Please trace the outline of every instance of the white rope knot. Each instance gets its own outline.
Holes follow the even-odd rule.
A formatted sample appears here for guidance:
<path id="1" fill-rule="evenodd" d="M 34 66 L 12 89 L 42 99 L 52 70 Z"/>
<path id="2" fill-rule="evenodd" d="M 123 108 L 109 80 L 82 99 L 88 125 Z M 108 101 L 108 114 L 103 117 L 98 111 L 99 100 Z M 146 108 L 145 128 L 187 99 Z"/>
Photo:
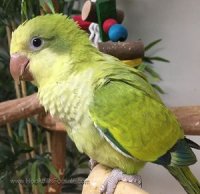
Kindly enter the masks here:
<path id="1" fill-rule="evenodd" d="M 101 42 L 99 30 L 99 25 L 95 23 L 91 23 L 89 27 L 90 34 L 89 39 L 91 41 L 96 48 L 97 46 L 99 41 L 100 42 Z"/>

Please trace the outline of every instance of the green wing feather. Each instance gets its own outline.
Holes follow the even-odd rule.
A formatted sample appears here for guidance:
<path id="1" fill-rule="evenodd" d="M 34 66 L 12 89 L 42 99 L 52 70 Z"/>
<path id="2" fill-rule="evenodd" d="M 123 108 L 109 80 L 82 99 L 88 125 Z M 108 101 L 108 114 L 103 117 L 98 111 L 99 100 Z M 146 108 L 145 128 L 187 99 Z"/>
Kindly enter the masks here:
<path id="1" fill-rule="evenodd" d="M 153 161 L 167 152 L 176 143 L 178 139 L 183 138 L 183 133 L 175 117 L 163 104 L 158 96 L 144 77 L 135 70 L 132 70 L 128 68 L 117 68 L 114 70 L 107 69 L 106 75 L 103 83 L 96 87 L 94 94 L 93 101 L 90 105 L 90 115 L 95 124 L 95 125 L 100 132 L 111 144 L 117 150 L 124 153 L 124 155 L 128 155 L 144 161 Z"/>

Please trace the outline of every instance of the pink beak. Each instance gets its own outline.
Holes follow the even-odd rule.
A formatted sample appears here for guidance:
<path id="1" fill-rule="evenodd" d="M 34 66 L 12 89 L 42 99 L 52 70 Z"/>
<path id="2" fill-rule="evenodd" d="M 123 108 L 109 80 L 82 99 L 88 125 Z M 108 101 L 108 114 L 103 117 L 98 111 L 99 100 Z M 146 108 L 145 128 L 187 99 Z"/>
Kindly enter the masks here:
<path id="1" fill-rule="evenodd" d="M 19 80 L 32 81 L 33 81 L 33 77 L 29 70 L 29 65 L 28 67 L 29 62 L 29 59 L 24 55 L 17 53 L 13 54 L 12 53 L 10 60 L 10 72 L 12 76 L 15 81 L 19 82 Z"/>

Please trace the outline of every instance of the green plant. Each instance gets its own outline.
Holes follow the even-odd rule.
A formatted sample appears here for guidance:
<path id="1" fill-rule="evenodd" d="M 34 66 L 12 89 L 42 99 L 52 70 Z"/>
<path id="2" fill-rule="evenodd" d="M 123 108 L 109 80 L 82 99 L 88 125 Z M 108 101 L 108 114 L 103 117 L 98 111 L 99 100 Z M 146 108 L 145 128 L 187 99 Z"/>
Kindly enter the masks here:
<path id="1" fill-rule="evenodd" d="M 30 191 L 32 187 L 36 186 L 41 194 L 44 193 L 44 184 L 42 184 L 42 181 L 37 181 L 43 178 L 48 178 L 50 173 L 54 174 L 57 177 L 59 177 L 57 172 L 55 168 L 52 164 L 50 158 L 50 153 L 45 152 L 41 154 L 38 151 L 37 146 L 43 143 L 43 136 L 42 131 L 38 130 L 36 135 L 35 133 L 35 138 L 38 144 L 34 147 L 30 147 L 27 143 L 24 142 L 23 134 L 21 134 L 22 130 L 18 129 L 13 133 L 13 137 L 11 138 L 4 134 L 0 134 L 0 175 L 0 184 L 6 193 L 17 194 L 19 193 L 18 185 L 21 184 L 23 185 L 26 191 Z M 31 158 L 30 155 L 33 150 L 36 154 L 34 158 Z"/>
<path id="2" fill-rule="evenodd" d="M 159 56 L 150 56 L 146 54 L 147 52 L 153 48 L 159 43 L 163 40 L 161 38 L 150 43 L 146 46 L 145 47 L 145 55 L 144 55 L 142 64 L 137 67 L 137 68 L 143 72 L 147 75 L 147 77 L 151 83 L 151 84 L 159 93 L 164 94 L 164 93 L 163 89 L 158 86 L 155 82 L 160 81 L 161 79 L 160 75 L 155 71 L 152 65 L 156 62 L 154 61 L 164 62 L 168 63 L 170 61 L 166 59 Z"/>

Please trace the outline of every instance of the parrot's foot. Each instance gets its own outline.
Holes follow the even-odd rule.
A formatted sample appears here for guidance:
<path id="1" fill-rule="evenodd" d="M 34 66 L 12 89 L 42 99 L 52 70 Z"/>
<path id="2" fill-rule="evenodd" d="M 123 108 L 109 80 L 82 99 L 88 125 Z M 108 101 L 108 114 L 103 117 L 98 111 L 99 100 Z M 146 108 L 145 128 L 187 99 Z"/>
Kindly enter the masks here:
<path id="1" fill-rule="evenodd" d="M 99 163 L 97 161 L 91 158 L 90 158 L 89 163 L 89 167 L 91 170 Z"/>
<path id="2" fill-rule="evenodd" d="M 139 185 L 141 188 L 142 186 L 142 181 L 141 176 L 137 175 L 129 175 L 125 174 L 119 169 L 113 169 L 111 173 L 105 181 L 101 187 L 100 192 L 102 194 L 104 193 L 109 194 L 113 194 L 116 187 L 119 181 L 121 181 L 135 184 L 135 183 Z"/>

